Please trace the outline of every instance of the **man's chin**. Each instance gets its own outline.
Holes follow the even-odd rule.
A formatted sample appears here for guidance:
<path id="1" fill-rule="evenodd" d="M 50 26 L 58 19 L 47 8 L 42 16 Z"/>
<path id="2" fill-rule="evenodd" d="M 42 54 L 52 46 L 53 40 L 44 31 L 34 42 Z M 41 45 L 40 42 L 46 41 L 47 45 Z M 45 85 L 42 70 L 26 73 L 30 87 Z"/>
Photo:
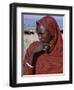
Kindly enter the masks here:
<path id="1" fill-rule="evenodd" d="M 44 40 L 40 40 L 40 42 L 44 43 L 48 43 Z"/>
<path id="2" fill-rule="evenodd" d="M 40 41 L 44 44 L 48 44 L 48 43 L 44 41 Z"/>

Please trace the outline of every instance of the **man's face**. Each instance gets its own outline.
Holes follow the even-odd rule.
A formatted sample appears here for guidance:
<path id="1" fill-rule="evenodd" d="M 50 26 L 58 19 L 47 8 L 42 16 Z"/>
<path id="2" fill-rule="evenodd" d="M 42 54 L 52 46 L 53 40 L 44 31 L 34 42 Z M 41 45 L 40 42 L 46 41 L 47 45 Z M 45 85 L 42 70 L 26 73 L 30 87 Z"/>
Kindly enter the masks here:
<path id="1" fill-rule="evenodd" d="M 50 39 L 50 35 L 49 31 L 45 29 L 42 25 L 37 25 L 37 30 L 36 30 L 40 41 L 44 43 L 49 43 Z"/>

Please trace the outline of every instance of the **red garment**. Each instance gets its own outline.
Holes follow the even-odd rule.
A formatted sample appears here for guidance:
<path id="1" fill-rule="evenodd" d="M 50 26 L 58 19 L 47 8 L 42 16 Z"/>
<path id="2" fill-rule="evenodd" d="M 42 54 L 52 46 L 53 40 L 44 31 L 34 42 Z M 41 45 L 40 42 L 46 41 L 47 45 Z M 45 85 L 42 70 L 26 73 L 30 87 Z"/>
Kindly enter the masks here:
<path id="1" fill-rule="evenodd" d="M 31 55 L 32 51 L 36 46 L 37 48 L 38 42 L 35 42 L 31 44 L 29 48 L 28 48 L 24 59 L 23 66 L 23 74 L 25 75 L 40 74 L 52 74 L 56 73 L 54 74 L 59 73 L 63 73 L 63 42 L 59 27 L 56 22 L 55 19 L 51 18 L 53 17 L 47 16 L 45 17 L 44 17 L 38 21 L 36 22 L 39 23 L 41 25 L 42 25 L 50 32 L 51 40 L 49 44 L 49 46 L 50 48 L 48 53 L 44 52 L 43 51 L 36 54 L 35 54 L 33 59 L 35 59 L 36 63 L 35 61 L 35 65 L 34 68 L 30 68 L 26 63 L 26 61 L 27 63 Z"/>

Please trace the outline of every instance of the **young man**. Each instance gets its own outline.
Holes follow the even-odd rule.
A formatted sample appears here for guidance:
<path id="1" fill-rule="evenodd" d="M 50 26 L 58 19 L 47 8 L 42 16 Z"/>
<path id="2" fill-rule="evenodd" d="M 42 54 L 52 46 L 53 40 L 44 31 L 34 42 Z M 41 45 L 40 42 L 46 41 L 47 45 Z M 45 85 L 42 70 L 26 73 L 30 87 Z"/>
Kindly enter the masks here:
<path id="1" fill-rule="evenodd" d="M 23 74 L 25 75 L 44 74 L 52 74 L 63 73 L 63 42 L 59 27 L 57 24 L 57 23 L 54 18 L 53 18 L 50 16 L 46 16 L 44 17 L 35 23 L 37 24 L 36 31 L 38 35 L 40 41 L 37 41 L 31 44 L 29 48 L 27 50 L 23 63 Z"/>

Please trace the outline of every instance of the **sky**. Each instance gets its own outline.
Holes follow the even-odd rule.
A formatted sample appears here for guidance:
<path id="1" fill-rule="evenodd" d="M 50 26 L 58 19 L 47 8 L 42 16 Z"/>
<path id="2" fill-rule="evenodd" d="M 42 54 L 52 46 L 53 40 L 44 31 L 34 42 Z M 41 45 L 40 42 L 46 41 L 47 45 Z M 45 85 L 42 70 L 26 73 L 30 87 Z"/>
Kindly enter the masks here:
<path id="1" fill-rule="evenodd" d="M 37 26 L 36 25 L 36 21 L 45 16 L 47 15 L 33 15 L 23 14 L 23 23 L 24 27 L 30 27 L 28 26 L 33 27 Z M 54 17 L 58 24 L 61 30 L 62 28 L 63 30 L 63 18 L 64 16 L 50 15 L 53 17 Z"/>

